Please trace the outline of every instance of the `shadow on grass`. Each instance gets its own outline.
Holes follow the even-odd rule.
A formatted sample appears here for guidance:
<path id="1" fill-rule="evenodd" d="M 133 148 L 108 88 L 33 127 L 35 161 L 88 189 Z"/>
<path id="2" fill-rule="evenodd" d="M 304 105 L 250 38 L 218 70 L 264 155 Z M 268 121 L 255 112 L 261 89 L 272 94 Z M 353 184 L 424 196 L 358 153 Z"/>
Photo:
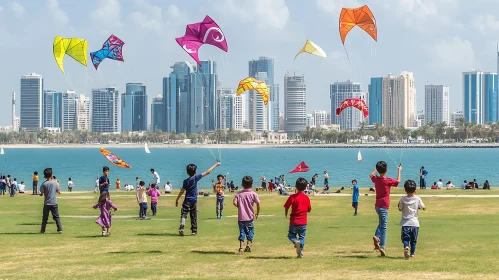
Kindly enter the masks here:
<path id="1" fill-rule="evenodd" d="M 139 233 L 135 235 L 139 236 L 179 236 L 178 234 L 170 233 Z"/>
<path id="2" fill-rule="evenodd" d="M 108 252 L 108 254 L 137 254 L 141 253 L 150 254 L 160 254 L 164 253 L 163 251 L 159 250 L 152 250 L 150 251 L 141 252 L 137 251 L 120 251 Z"/>
<path id="3" fill-rule="evenodd" d="M 355 251 L 351 251 L 351 253 L 358 254 L 362 254 L 373 253 L 372 249 L 371 251 L 367 250 L 361 251 L 363 250 L 353 250 Z"/>
<path id="4" fill-rule="evenodd" d="M 3 234 L 10 235 L 42 235 L 38 232 L 3 232 L 5 233 L 0 233 L 0 235 L 5 235 Z"/>
<path id="5" fill-rule="evenodd" d="M 16 225 L 25 226 L 39 226 L 42 224 L 40 223 L 20 223 L 22 224 L 18 224 Z M 46 224 L 54 224 L 54 222 L 49 222 Z"/>
<path id="6" fill-rule="evenodd" d="M 284 256 L 248 256 L 247 259 L 261 259 L 270 260 L 287 259 L 293 259 L 297 257 Z"/>
<path id="7" fill-rule="evenodd" d="M 347 255 L 343 256 L 337 256 L 340 258 L 358 259 L 365 259 L 369 258 L 369 256 L 363 255 Z"/>
<path id="8" fill-rule="evenodd" d="M 212 255 L 210 254 L 217 255 L 235 255 L 235 252 L 227 251 L 200 251 L 194 250 L 190 252 L 192 253 L 203 254 Z"/>
<path id="9" fill-rule="evenodd" d="M 74 238 L 80 238 L 78 239 L 85 238 L 96 238 L 103 237 L 103 238 L 106 236 L 98 235 L 88 235 L 90 236 L 86 235 L 88 236 L 77 236 Z"/>

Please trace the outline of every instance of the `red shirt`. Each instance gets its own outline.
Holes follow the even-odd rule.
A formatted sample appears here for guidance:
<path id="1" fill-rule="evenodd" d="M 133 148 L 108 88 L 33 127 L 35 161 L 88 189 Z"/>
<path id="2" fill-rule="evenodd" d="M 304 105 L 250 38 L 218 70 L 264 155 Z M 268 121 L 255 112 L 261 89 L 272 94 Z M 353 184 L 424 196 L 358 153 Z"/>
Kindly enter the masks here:
<path id="1" fill-rule="evenodd" d="M 274 187 L 274 183 L 273 182 L 269 182 L 268 185 L 269 189 L 273 189 Z"/>
<path id="2" fill-rule="evenodd" d="M 385 177 L 375 176 L 371 176 L 371 179 L 375 186 L 376 196 L 376 201 L 375 206 L 381 208 L 389 208 L 390 204 L 390 188 L 393 187 L 397 187 L 399 183 L 396 179 Z"/>
<path id="3" fill-rule="evenodd" d="M 284 208 L 289 209 L 289 207 L 292 207 L 290 218 L 290 225 L 307 225 L 307 218 L 308 214 L 311 210 L 311 205 L 309 197 L 302 192 L 294 194 L 289 197 L 284 205 Z"/>

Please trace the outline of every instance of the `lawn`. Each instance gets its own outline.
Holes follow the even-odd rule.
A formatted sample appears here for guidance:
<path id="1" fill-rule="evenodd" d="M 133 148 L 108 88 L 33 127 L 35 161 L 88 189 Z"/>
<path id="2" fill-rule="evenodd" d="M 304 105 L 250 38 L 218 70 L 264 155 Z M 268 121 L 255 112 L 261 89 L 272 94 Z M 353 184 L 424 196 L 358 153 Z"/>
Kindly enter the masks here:
<path id="1" fill-rule="evenodd" d="M 90 207 L 98 201 L 94 193 L 62 194 L 58 200 L 64 231 L 62 235 L 56 234 L 56 226 L 51 220 L 44 235 L 39 234 L 43 199 L 33 195 L 0 196 L 0 234 L 5 237 L 0 252 L 3 264 L 0 268 L 0 279 L 91 279 L 111 278 L 132 279 L 334 279 L 499 279 L 499 226 L 497 198 L 423 197 L 428 210 L 420 214 L 421 227 L 416 259 L 404 260 L 399 228 L 400 214 L 396 208 L 399 197 L 392 197 L 388 228 L 387 257 L 383 258 L 373 252 L 372 237 L 378 220 L 374 210 L 374 195 L 360 197 L 359 216 L 354 217 L 349 197 L 311 196 L 312 205 L 303 259 L 297 259 L 293 246 L 287 239 L 288 220 L 284 217 L 282 205 L 287 197 L 261 194 L 261 216 L 255 223 L 255 239 L 251 253 L 237 254 L 238 244 L 237 212 L 231 203 L 233 196 L 227 197 L 224 220 L 216 220 L 214 196 L 199 198 L 198 236 L 177 237 L 180 208 L 174 208 L 175 196 L 160 197 L 157 216 L 147 221 L 137 220 L 138 208 L 133 192 L 112 192 L 110 196 L 119 209 L 114 214 L 111 237 L 101 237 L 101 228 L 94 223 L 99 212 Z M 439 191 L 423 190 L 419 194 L 499 194 L 499 191 Z"/>

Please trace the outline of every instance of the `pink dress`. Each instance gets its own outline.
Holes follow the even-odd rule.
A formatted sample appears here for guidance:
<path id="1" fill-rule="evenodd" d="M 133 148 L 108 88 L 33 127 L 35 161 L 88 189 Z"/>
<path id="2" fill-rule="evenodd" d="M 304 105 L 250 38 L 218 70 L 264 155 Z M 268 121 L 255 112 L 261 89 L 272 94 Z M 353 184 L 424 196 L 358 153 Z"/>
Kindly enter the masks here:
<path id="1" fill-rule="evenodd" d="M 117 207 L 109 200 L 107 200 L 105 204 L 100 204 L 98 203 L 92 207 L 95 209 L 99 208 L 101 212 L 101 214 L 97 220 L 96 219 L 96 223 L 105 228 L 110 228 L 111 226 L 111 222 L 112 218 L 110 212 L 108 211 L 112 209 L 117 210 Z"/>

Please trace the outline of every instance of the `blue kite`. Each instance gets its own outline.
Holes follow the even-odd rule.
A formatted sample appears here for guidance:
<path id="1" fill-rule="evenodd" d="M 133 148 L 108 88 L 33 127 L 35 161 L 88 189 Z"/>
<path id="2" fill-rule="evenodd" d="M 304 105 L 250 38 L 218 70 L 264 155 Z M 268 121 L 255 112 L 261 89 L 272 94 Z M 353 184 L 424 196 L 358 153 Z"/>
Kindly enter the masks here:
<path id="1" fill-rule="evenodd" d="M 124 61 L 122 53 L 122 48 L 125 43 L 120 39 L 114 35 L 111 35 L 105 42 L 100 50 L 90 53 L 91 58 L 94 66 L 97 71 L 98 67 L 102 60 L 107 58 L 123 62 Z"/>

